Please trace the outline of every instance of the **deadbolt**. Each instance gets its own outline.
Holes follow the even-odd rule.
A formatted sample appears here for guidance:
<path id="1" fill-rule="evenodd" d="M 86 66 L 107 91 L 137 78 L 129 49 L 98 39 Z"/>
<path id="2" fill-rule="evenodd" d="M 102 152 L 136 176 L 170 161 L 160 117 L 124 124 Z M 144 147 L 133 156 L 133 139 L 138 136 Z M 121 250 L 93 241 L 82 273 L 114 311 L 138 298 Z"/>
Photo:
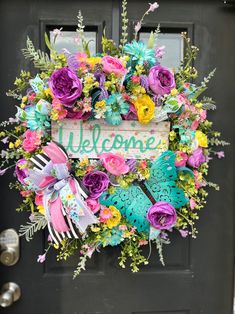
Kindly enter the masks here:
<path id="1" fill-rule="evenodd" d="M 19 286 L 15 283 L 11 282 L 4 284 L 1 290 L 0 295 L 0 306 L 3 307 L 7 307 L 11 305 L 19 299 L 21 295 L 21 291 Z"/>
<path id="2" fill-rule="evenodd" d="M 11 266 L 16 264 L 19 259 L 19 237 L 17 232 L 13 229 L 7 229 L 0 233 L 0 262 L 5 265 L 7 266 Z"/>

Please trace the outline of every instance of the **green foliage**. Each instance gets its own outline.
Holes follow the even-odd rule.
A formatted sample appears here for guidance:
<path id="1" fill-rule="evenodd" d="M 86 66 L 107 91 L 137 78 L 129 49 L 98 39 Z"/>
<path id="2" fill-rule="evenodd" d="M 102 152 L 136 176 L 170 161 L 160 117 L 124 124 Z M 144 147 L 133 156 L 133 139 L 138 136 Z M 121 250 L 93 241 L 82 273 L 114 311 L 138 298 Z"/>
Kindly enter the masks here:
<path id="1" fill-rule="evenodd" d="M 104 28 L 101 44 L 102 44 L 102 50 L 104 54 L 107 54 L 113 56 L 119 55 L 119 50 L 115 43 L 112 39 L 109 39 L 106 37 L 105 30 Z"/>
<path id="2" fill-rule="evenodd" d="M 44 229 L 47 225 L 47 221 L 44 215 L 35 212 L 32 215 L 31 221 L 29 223 L 28 221 L 26 225 L 21 225 L 19 231 L 20 238 L 21 237 L 25 236 L 26 241 L 31 241 L 34 235 L 34 234 L 40 230 Z"/>
<path id="3" fill-rule="evenodd" d="M 50 58 L 47 53 L 44 52 L 38 49 L 36 50 L 33 43 L 30 39 L 31 38 L 27 37 L 26 46 L 26 48 L 22 49 L 22 52 L 25 58 L 30 60 L 33 61 L 35 68 L 37 68 L 43 71 L 47 71 L 51 66 L 51 62 Z"/>
<path id="4" fill-rule="evenodd" d="M 121 15 L 122 21 L 122 30 L 120 42 L 119 48 L 123 51 L 123 48 L 126 43 L 127 43 L 128 33 L 128 26 L 127 9 L 127 0 L 123 0 L 122 3 L 122 11 Z"/>

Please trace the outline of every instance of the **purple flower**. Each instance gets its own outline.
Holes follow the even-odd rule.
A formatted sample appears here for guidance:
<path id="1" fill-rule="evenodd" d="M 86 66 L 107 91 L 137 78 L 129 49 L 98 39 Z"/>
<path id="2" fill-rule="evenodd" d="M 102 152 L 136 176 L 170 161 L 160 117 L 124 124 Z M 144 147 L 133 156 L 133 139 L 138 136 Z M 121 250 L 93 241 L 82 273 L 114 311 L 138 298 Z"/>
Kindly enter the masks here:
<path id="1" fill-rule="evenodd" d="M 110 181 L 108 175 L 101 171 L 94 171 L 96 172 L 92 172 L 85 175 L 83 179 L 83 183 L 90 193 L 90 197 L 94 199 L 96 199 L 101 195 L 103 191 L 107 190 Z"/>
<path id="2" fill-rule="evenodd" d="M 168 230 L 174 226 L 176 222 L 177 216 L 175 208 L 169 203 L 165 202 L 157 202 L 149 208 L 147 215 L 147 219 L 154 228 L 161 230 L 167 229 Z"/>
<path id="3" fill-rule="evenodd" d="M 3 176 L 6 172 L 8 169 L 9 168 L 4 168 L 6 169 L 0 169 L 0 176 Z"/>
<path id="4" fill-rule="evenodd" d="M 73 71 L 66 67 L 62 68 L 54 71 L 50 78 L 49 82 L 49 86 L 55 98 L 59 99 L 63 104 L 64 106 L 68 107 L 72 107 L 77 98 L 81 97 L 82 89 L 82 85 L 81 81 Z"/>
<path id="5" fill-rule="evenodd" d="M 134 28 L 135 30 L 136 35 L 137 34 L 141 28 L 142 25 L 140 21 L 138 21 Z"/>
<path id="6" fill-rule="evenodd" d="M 203 151 L 201 147 L 197 148 L 189 158 L 188 157 L 187 164 L 190 166 L 194 168 L 198 168 L 200 165 L 206 161 L 206 157 L 203 155 Z"/>
<path id="7" fill-rule="evenodd" d="M 27 161 L 23 158 L 21 159 L 19 159 L 16 164 L 15 171 L 18 181 L 22 184 L 25 185 L 24 179 L 27 177 L 28 177 L 28 169 L 24 167 L 27 163 Z"/>
<path id="8" fill-rule="evenodd" d="M 216 152 L 217 157 L 220 159 L 225 157 L 225 155 L 224 151 L 218 151 L 220 152 Z"/>
<path id="9" fill-rule="evenodd" d="M 158 66 L 153 66 L 150 70 L 148 80 L 149 78 L 149 85 L 151 89 L 155 94 L 160 95 L 169 94 L 171 90 L 171 89 L 175 88 L 175 84 L 174 75 L 169 69 L 160 65 L 156 65 Z"/>
<path id="10" fill-rule="evenodd" d="M 124 120 L 137 120 L 137 113 L 135 108 L 133 104 L 130 104 L 128 113 L 127 114 L 123 114 L 122 116 Z"/>
<path id="11" fill-rule="evenodd" d="M 186 230 L 180 229 L 179 231 L 182 237 L 185 238 L 187 237 L 189 233 L 188 230 Z"/>
<path id="12" fill-rule="evenodd" d="M 4 138 L 0 141 L 5 144 L 9 142 L 9 138 L 7 137 Z"/>
<path id="13" fill-rule="evenodd" d="M 46 259 L 46 253 L 42 254 L 44 255 L 39 255 L 37 259 L 37 262 L 42 263 L 44 263 Z"/>

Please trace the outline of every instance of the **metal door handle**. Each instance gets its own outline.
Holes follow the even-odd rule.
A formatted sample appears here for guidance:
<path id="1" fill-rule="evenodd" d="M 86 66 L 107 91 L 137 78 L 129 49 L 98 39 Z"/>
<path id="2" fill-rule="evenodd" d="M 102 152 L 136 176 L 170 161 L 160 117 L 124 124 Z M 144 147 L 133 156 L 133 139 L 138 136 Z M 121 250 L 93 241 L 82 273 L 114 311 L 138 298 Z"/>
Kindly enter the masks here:
<path id="1" fill-rule="evenodd" d="M 16 264 L 19 259 L 19 237 L 17 232 L 13 229 L 7 229 L 0 233 L 0 262 L 5 265 L 7 266 L 11 266 Z"/>
<path id="2" fill-rule="evenodd" d="M 10 306 L 19 299 L 21 295 L 21 291 L 19 286 L 15 283 L 11 282 L 4 284 L 1 290 L 0 297 L 0 306 L 2 307 L 6 307 Z"/>

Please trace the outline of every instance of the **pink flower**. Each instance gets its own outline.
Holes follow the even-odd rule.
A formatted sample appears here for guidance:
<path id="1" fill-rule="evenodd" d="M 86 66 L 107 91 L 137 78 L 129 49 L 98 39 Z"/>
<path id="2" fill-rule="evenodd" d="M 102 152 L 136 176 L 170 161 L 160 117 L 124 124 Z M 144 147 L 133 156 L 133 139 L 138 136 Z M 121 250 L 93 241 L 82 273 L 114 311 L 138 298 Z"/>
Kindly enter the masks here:
<path id="1" fill-rule="evenodd" d="M 21 191 L 20 192 L 21 196 L 23 197 L 27 197 L 32 193 L 31 190 L 23 190 Z"/>
<path id="2" fill-rule="evenodd" d="M 119 176 L 128 172 L 129 170 L 129 166 L 125 163 L 125 159 L 120 155 L 111 153 L 104 153 L 100 155 L 99 156 L 99 157 L 103 163 L 103 165 L 107 171 L 116 176 Z"/>
<path id="3" fill-rule="evenodd" d="M 199 121 L 195 120 L 194 120 L 191 125 L 191 129 L 195 131 L 198 127 L 199 125 Z"/>
<path id="4" fill-rule="evenodd" d="M 131 79 L 132 82 L 136 84 L 140 83 L 140 78 L 137 76 L 132 76 Z"/>
<path id="5" fill-rule="evenodd" d="M 186 165 L 186 161 L 187 163 L 188 158 L 187 154 L 181 151 L 177 151 L 176 153 L 176 157 L 175 164 L 177 167 L 185 167 Z"/>
<path id="6" fill-rule="evenodd" d="M 148 244 L 148 241 L 146 240 L 140 240 L 139 243 L 140 246 L 143 246 Z"/>
<path id="7" fill-rule="evenodd" d="M 35 204 L 38 206 L 43 206 L 43 194 L 36 194 L 35 199 Z"/>
<path id="8" fill-rule="evenodd" d="M 42 254 L 44 255 L 39 255 L 37 259 L 37 262 L 42 263 L 44 263 L 46 259 L 46 253 Z"/>
<path id="9" fill-rule="evenodd" d="M 206 110 L 202 110 L 201 109 L 200 114 L 201 121 L 205 121 L 207 117 L 207 111 Z"/>
<path id="10" fill-rule="evenodd" d="M 118 229 L 122 231 L 126 231 L 128 229 L 126 225 L 119 225 Z"/>
<path id="11" fill-rule="evenodd" d="M 141 28 L 141 26 L 142 26 L 140 21 L 138 21 L 134 28 L 135 30 L 136 35 L 137 34 Z"/>
<path id="12" fill-rule="evenodd" d="M 98 199 L 87 198 L 86 201 L 86 203 L 93 213 L 97 213 L 100 209 L 100 204 L 98 200 Z"/>
<path id="13" fill-rule="evenodd" d="M 155 57 L 161 59 L 165 53 L 165 46 L 160 46 L 162 47 L 156 47 L 155 52 Z"/>
<path id="14" fill-rule="evenodd" d="M 220 159 L 225 157 L 225 155 L 224 151 L 218 151 L 220 152 L 216 152 L 217 157 Z"/>
<path id="15" fill-rule="evenodd" d="M 150 6 L 148 11 L 150 12 L 154 12 L 156 8 L 157 9 L 159 6 L 160 5 L 156 2 L 152 3 L 154 4 L 149 3 L 149 7 Z"/>
<path id="16" fill-rule="evenodd" d="M 104 56 L 102 59 L 103 70 L 104 72 L 109 74 L 110 73 L 114 73 L 117 77 L 122 76 L 126 74 L 126 70 L 121 61 L 117 58 L 109 56 Z"/>
<path id="17" fill-rule="evenodd" d="M 41 133 L 39 133 L 35 131 L 27 130 L 24 134 L 24 138 L 25 138 L 23 142 L 23 146 L 24 150 L 28 152 L 32 152 L 34 151 L 40 146 L 41 142 Z"/>
<path id="18" fill-rule="evenodd" d="M 107 221 L 108 219 L 112 218 L 112 214 L 111 210 L 107 207 L 102 207 L 101 211 L 100 212 L 100 217 L 99 215 L 100 219 L 100 222 L 104 222 L 103 223 Z"/>
<path id="19" fill-rule="evenodd" d="M 194 199 L 191 198 L 189 204 L 190 204 L 190 208 L 193 210 L 196 206 L 197 205 Z"/>

